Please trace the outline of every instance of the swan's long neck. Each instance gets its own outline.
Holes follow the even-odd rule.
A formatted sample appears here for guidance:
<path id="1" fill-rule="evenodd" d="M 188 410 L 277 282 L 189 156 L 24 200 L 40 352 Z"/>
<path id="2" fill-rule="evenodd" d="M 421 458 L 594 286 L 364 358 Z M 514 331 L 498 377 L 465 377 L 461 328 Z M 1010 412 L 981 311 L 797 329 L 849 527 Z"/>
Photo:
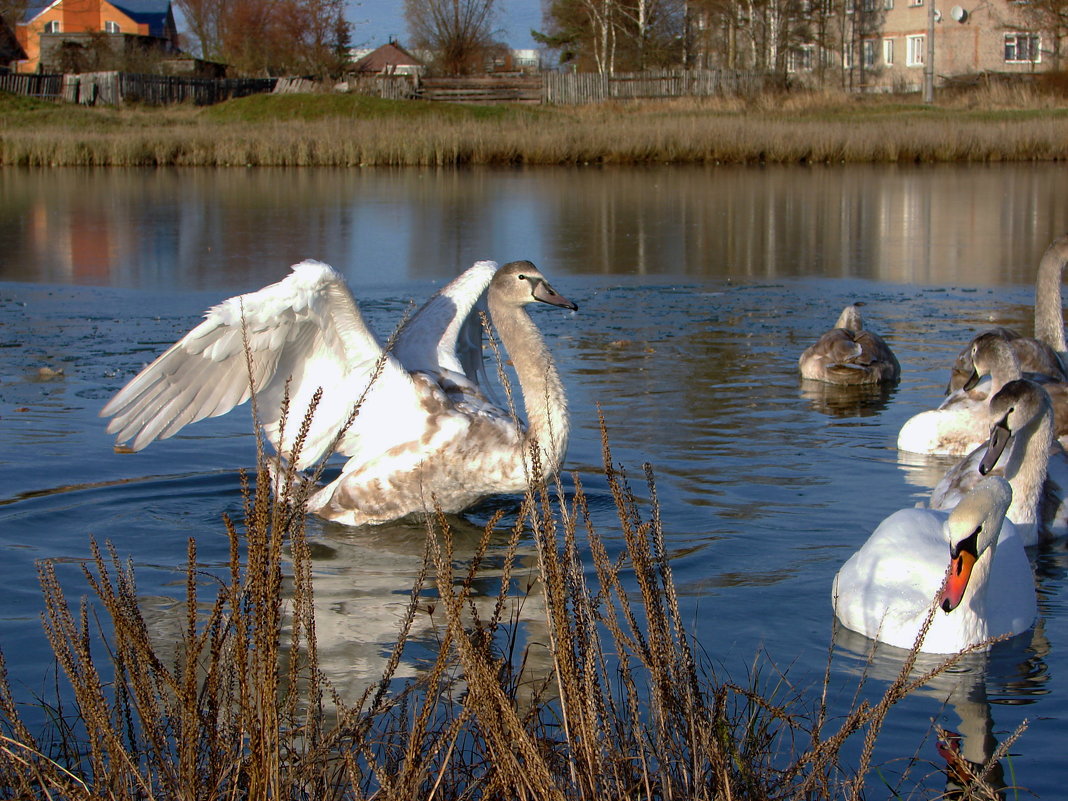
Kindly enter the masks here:
<path id="1" fill-rule="evenodd" d="M 1008 383 L 1022 378 L 1022 372 L 1017 357 L 1007 343 L 997 340 L 993 345 L 993 352 L 991 358 L 992 363 L 988 368 L 991 380 L 988 398 L 993 398 L 996 393 Z"/>
<path id="2" fill-rule="evenodd" d="M 1040 263 L 1036 280 L 1035 311 L 1035 337 L 1047 343 L 1064 359 L 1066 351 L 1066 343 L 1062 307 L 1061 286 L 1062 272 L 1068 260 L 1068 237 L 1061 237 L 1052 244 L 1044 254 Z"/>
<path id="3" fill-rule="evenodd" d="M 491 317 L 504 347 L 512 361 L 521 387 L 528 426 L 523 441 L 524 451 L 528 449 L 531 441 L 536 440 L 543 454 L 542 468 L 546 478 L 554 475 L 561 465 L 567 448 L 569 429 L 566 398 L 562 382 L 554 362 L 537 327 L 523 308 L 495 301 L 491 293 L 488 303 Z"/>
<path id="4" fill-rule="evenodd" d="M 1007 518 L 1019 526 L 1039 525 L 1039 502 L 1048 470 L 1049 456 L 1053 435 L 1051 415 L 1044 413 L 1013 435 L 1012 449 L 1005 467 L 1005 476 L 1012 488 L 1012 501 L 1007 513 Z"/>

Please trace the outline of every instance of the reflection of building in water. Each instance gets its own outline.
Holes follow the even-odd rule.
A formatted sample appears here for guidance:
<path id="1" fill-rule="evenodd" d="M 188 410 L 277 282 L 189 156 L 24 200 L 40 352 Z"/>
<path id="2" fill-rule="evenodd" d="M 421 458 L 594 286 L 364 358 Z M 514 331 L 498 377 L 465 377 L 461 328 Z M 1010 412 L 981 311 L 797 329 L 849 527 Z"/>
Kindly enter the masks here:
<path id="1" fill-rule="evenodd" d="M 86 277 L 137 286 L 249 287 L 281 277 L 289 265 L 311 256 L 335 264 L 356 288 L 449 278 L 478 258 L 531 259 L 555 275 L 574 273 L 642 274 L 754 281 L 797 276 L 856 277 L 904 283 L 951 285 L 1032 284 L 1040 255 L 1068 218 L 1067 165 L 927 166 L 851 165 L 828 167 L 687 167 L 513 170 L 190 170 L 54 171 L 7 174 L 0 200 L 0 252 L 7 254 L 0 277 L 11 280 L 67 279 L 78 268 Z"/>
<path id="2" fill-rule="evenodd" d="M 1041 254 L 1068 215 L 1068 200 L 1049 198 L 1043 177 L 996 171 L 886 166 L 808 167 L 764 167 L 673 168 L 660 171 L 625 170 L 575 173 L 564 178 L 556 218 L 554 256 L 607 272 L 672 273 L 751 280 L 810 275 L 869 278 L 902 283 L 937 284 L 974 284 L 1031 283 Z"/>

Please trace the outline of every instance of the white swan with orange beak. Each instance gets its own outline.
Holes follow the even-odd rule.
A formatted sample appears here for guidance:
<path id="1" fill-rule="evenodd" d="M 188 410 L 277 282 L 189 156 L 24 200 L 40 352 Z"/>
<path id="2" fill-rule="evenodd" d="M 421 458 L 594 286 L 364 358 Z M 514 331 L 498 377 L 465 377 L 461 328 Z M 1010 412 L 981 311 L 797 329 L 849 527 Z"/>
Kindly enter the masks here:
<path id="1" fill-rule="evenodd" d="M 834 580 L 832 598 L 837 618 L 848 628 L 876 640 L 907 649 L 913 646 L 933 604 L 937 602 L 932 621 L 919 650 L 936 653 L 953 653 L 998 636 L 1020 634 L 1031 627 L 1038 611 L 1032 570 L 1015 527 L 1004 518 L 1013 496 L 1010 486 L 1002 477 L 990 476 L 982 480 L 949 512 L 917 508 L 902 509 L 885 518 L 864 545 L 841 567 Z"/>

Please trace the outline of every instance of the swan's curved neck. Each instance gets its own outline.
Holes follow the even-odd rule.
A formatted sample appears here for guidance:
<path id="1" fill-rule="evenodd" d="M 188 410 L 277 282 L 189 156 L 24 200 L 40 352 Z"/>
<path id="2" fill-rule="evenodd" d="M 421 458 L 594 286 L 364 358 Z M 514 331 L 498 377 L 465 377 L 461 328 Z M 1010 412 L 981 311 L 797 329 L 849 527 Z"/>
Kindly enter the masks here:
<path id="1" fill-rule="evenodd" d="M 543 455 L 542 469 L 546 478 L 554 475 L 562 463 L 567 446 L 569 433 L 566 397 L 558 371 L 538 329 L 524 308 L 496 301 L 491 293 L 488 299 L 490 315 L 502 343 L 512 361 L 521 387 L 528 426 L 523 441 L 524 451 L 528 448 L 531 441 L 537 441 Z"/>
<path id="2" fill-rule="evenodd" d="M 1012 501 L 1006 517 L 1018 525 L 1038 525 L 1039 502 L 1048 470 L 1049 452 L 1052 445 L 1053 434 L 1051 414 L 1042 414 L 1022 429 L 1014 433 L 1011 453 L 1005 468 L 1005 477 L 1012 487 Z"/>
<path id="3" fill-rule="evenodd" d="M 993 362 L 988 371 L 991 378 L 991 382 L 988 397 L 991 398 L 1008 383 L 1022 378 L 1022 372 L 1017 358 L 1007 343 L 998 342 L 993 354 Z"/>
<path id="4" fill-rule="evenodd" d="M 1063 357 L 1066 351 L 1066 343 L 1062 307 L 1061 286 L 1062 272 L 1068 260 L 1068 237 L 1063 237 L 1051 245 L 1044 254 L 1040 263 L 1036 280 L 1035 309 L 1035 337 L 1047 343 L 1059 354 Z"/>

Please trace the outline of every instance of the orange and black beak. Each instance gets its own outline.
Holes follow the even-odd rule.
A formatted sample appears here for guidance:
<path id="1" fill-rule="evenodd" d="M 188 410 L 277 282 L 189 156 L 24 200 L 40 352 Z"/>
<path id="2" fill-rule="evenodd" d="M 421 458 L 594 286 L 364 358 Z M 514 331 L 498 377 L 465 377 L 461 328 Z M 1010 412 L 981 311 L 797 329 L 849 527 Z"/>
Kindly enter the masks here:
<path id="1" fill-rule="evenodd" d="M 951 559 L 943 591 L 939 603 L 944 612 L 950 612 L 960 604 L 967 587 L 973 567 L 978 558 L 976 548 L 979 529 L 976 529 L 972 534 L 952 548 L 950 553 Z"/>

